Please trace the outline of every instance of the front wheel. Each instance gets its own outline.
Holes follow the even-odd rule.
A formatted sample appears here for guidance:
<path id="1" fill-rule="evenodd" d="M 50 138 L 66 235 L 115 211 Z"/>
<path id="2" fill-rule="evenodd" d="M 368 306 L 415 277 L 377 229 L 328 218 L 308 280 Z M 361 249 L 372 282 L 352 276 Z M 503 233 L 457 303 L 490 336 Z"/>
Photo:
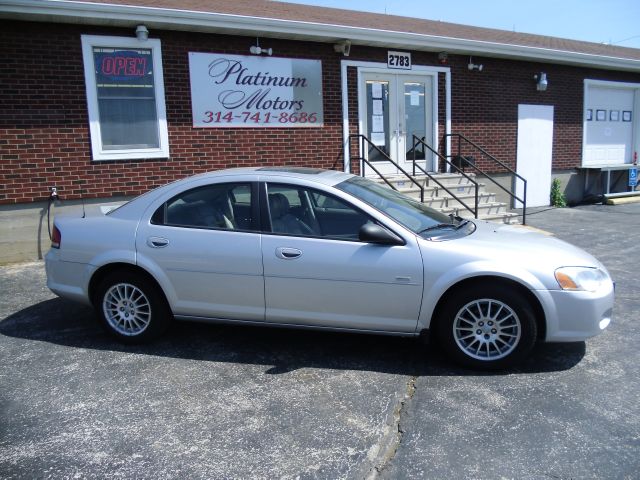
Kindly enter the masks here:
<path id="1" fill-rule="evenodd" d="M 94 301 L 94 308 L 104 328 L 113 336 L 125 343 L 142 343 L 157 337 L 166 329 L 170 322 L 171 316 L 167 303 L 163 295 L 155 285 L 143 276 L 133 272 L 113 272 L 105 277 L 99 284 Z"/>
<path id="2" fill-rule="evenodd" d="M 510 287 L 504 288 L 484 286 L 474 288 L 450 298 L 443 310 L 439 320 L 437 333 L 440 343 L 447 354 L 458 363 L 468 367 L 484 369 L 501 369 L 515 365 L 527 355 L 535 344 L 537 333 L 536 323 L 532 307 L 527 299 L 518 291 Z"/>

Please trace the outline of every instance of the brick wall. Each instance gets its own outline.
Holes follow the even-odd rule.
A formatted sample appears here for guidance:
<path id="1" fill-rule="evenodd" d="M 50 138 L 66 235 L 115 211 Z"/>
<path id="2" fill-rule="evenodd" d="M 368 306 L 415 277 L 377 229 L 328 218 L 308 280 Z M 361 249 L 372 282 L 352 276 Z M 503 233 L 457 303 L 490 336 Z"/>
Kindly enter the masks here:
<path id="1" fill-rule="evenodd" d="M 324 128 L 192 129 L 188 60 L 188 52 L 224 52 L 232 54 L 247 54 L 255 38 L 221 36 L 175 32 L 152 32 L 152 38 L 161 38 L 168 127 L 171 159 L 156 160 L 92 162 L 80 35 L 87 34 L 132 36 L 132 29 L 96 28 L 68 25 L 55 25 L 15 22 L 0 22 L 0 160 L 2 167 L 0 179 L 0 203 L 18 203 L 47 199 L 49 186 L 55 185 L 63 199 L 106 197 L 138 194 L 156 186 L 203 171 L 232 167 L 260 165 L 303 165 L 328 168 L 341 168 L 342 118 L 340 99 L 340 58 L 329 45 L 262 39 L 261 46 L 273 48 L 275 55 L 323 60 Z"/>
<path id="2" fill-rule="evenodd" d="M 568 170 L 580 165 L 582 154 L 583 82 L 584 78 L 640 83 L 640 74 L 579 68 L 569 66 L 505 60 L 473 56 L 473 63 L 484 65 L 482 72 L 468 70 L 469 57 L 449 56 L 452 75 L 452 120 L 454 133 L 461 133 L 483 147 L 498 159 L 515 169 L 517 140 L 518 104 L 554 105 L 553 153 L 552 166 L 554 170 Z M 537 91 L 533 76 L 545 71 L 549 84 L 548 89 L 544 92 Z M 487 168 L 491 164 L 480 158 L 481 166 Z M 474 154 L 471 150 L 463 150 L 462 154 Z"/>
<path id="3" fill-rule="evenodd" d="M 299 165 L 342 169 L 342 120 L 340 72 L 341 55 L 335 53 L 331 44 L 261 39 L 261 46 L 273 48 L 275 56 L 317 59 L 323 62 L 324 124 L 323 128 L 192 129 L 188 61 L 188 51 L 226 53 L 247 55 L 254 37 L 237 37 L 196 33 L 152 31 L 151 36 L 162 40 L 165 92 L 171 159 L 160 160 L 92 162 L 80 38 L 80 34 L 134 36 L 131 29 L 0 21 L 0 204 L 21 203 L 47 199 L 49 186 L 56 185 L 63 199 L 91 198 L 138 194 L 158 185 L 199 172 L 228 167 L 262 165 Z M 640 75 L 634 74 L 477 57 L 472 60 L 485 66 L 482 72 L 467 70 L 468 57 L 449 55 L 449 65 L 452 70 L 453 131 L 465 134 L 505 163 L 515 167 L 518 103 L 555 105 L 553 169 L 570 169 L 580 164 L 582 137 L 582 98 L 584 78 L 640 82 Z M 349 60 L 386 61 L 386 49 L 353 46 Z M 357 133 L 357 90 L 355 69 L 349 69 L 349 86 L 351 133 Z M 413 64 L 438 65 L 436 53 L 413 52 Z M 546 92 L 536 92 L 533 75 L 541 71 L 548 73 L 549 87 Z M 440 75 L 439 119 L 442 132 L 444 127 L 444 75 Z"/>

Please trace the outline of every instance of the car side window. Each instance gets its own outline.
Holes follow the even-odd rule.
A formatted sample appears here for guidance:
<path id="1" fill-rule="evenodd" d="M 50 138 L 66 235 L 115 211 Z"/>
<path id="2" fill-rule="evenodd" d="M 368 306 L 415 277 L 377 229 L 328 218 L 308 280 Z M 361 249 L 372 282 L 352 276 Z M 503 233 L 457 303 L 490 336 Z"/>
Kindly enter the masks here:
<path id="1" fill-rule="evenodd" d="M 373 221 L 369 216 L 339 198 L 317 190 L 293 185 L 267 184 L 269 212 L 272 232 L 277 233 L 300 236 L 307 236 L 356 241 L 359 239 L 359 231 L 363 224 Z"/>
<path id="2" fill-rule="evenodd" d="M 250 184 L 232 184 L 216 184 L 197 187 L 178 194 L 166 202 L 156 210 L 151 218 L 151 223 L 154 224 L 181 227 L 255 231 L 252 212 L 252 192 Z"/>

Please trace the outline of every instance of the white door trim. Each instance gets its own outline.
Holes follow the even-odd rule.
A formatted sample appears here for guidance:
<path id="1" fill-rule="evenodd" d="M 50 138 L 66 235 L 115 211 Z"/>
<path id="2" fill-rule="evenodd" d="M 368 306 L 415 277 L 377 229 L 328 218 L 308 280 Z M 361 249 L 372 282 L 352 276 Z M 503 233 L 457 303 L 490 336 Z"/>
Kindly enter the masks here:
<path id="1" fill-rule="evenodd" d="M 351 164 L 347 143 L 349 135 L 349 101 L 347 79 L 347 67 L 354 67 L 358 68 L 357 81 L 358 100 L 360 96 L 361 70 L 373 73 L 386 73 L 416 75 L 433 75 L 432 104 L 434 108 L 433 117 L 434 131 L 433 135 L 434 141 L 434 147 L 437 151 L 438 145 L 438 73 L 445 73 L 445 133 L 451 134 L 451 71 L 449 67 L 444 67 L 413 65 L 412 70 L 402 71 L 388 69 L 384 63 L 346 60 L 341 60 L 341 82 L 343 126 L 344 171 L 349 173 Z M 358 130 L 361 134 L 363 130 L 363 123 L 359 115 Z M 450 155 L 449 141 L 446 154 Z"/>

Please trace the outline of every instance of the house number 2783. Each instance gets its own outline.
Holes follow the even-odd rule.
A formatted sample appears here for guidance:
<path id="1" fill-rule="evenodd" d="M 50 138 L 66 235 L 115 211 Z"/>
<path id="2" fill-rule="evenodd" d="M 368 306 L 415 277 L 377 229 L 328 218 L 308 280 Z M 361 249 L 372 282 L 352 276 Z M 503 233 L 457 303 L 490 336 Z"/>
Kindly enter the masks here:
<path id="1" fill-rule="evenodd" d="M 411 54 L 406 52 L 388 51 L 387 60 L 388 58 L 387 66 L 391 69 L 405 69 L 410 70 L 412 67 L 411 58 Z"/>

